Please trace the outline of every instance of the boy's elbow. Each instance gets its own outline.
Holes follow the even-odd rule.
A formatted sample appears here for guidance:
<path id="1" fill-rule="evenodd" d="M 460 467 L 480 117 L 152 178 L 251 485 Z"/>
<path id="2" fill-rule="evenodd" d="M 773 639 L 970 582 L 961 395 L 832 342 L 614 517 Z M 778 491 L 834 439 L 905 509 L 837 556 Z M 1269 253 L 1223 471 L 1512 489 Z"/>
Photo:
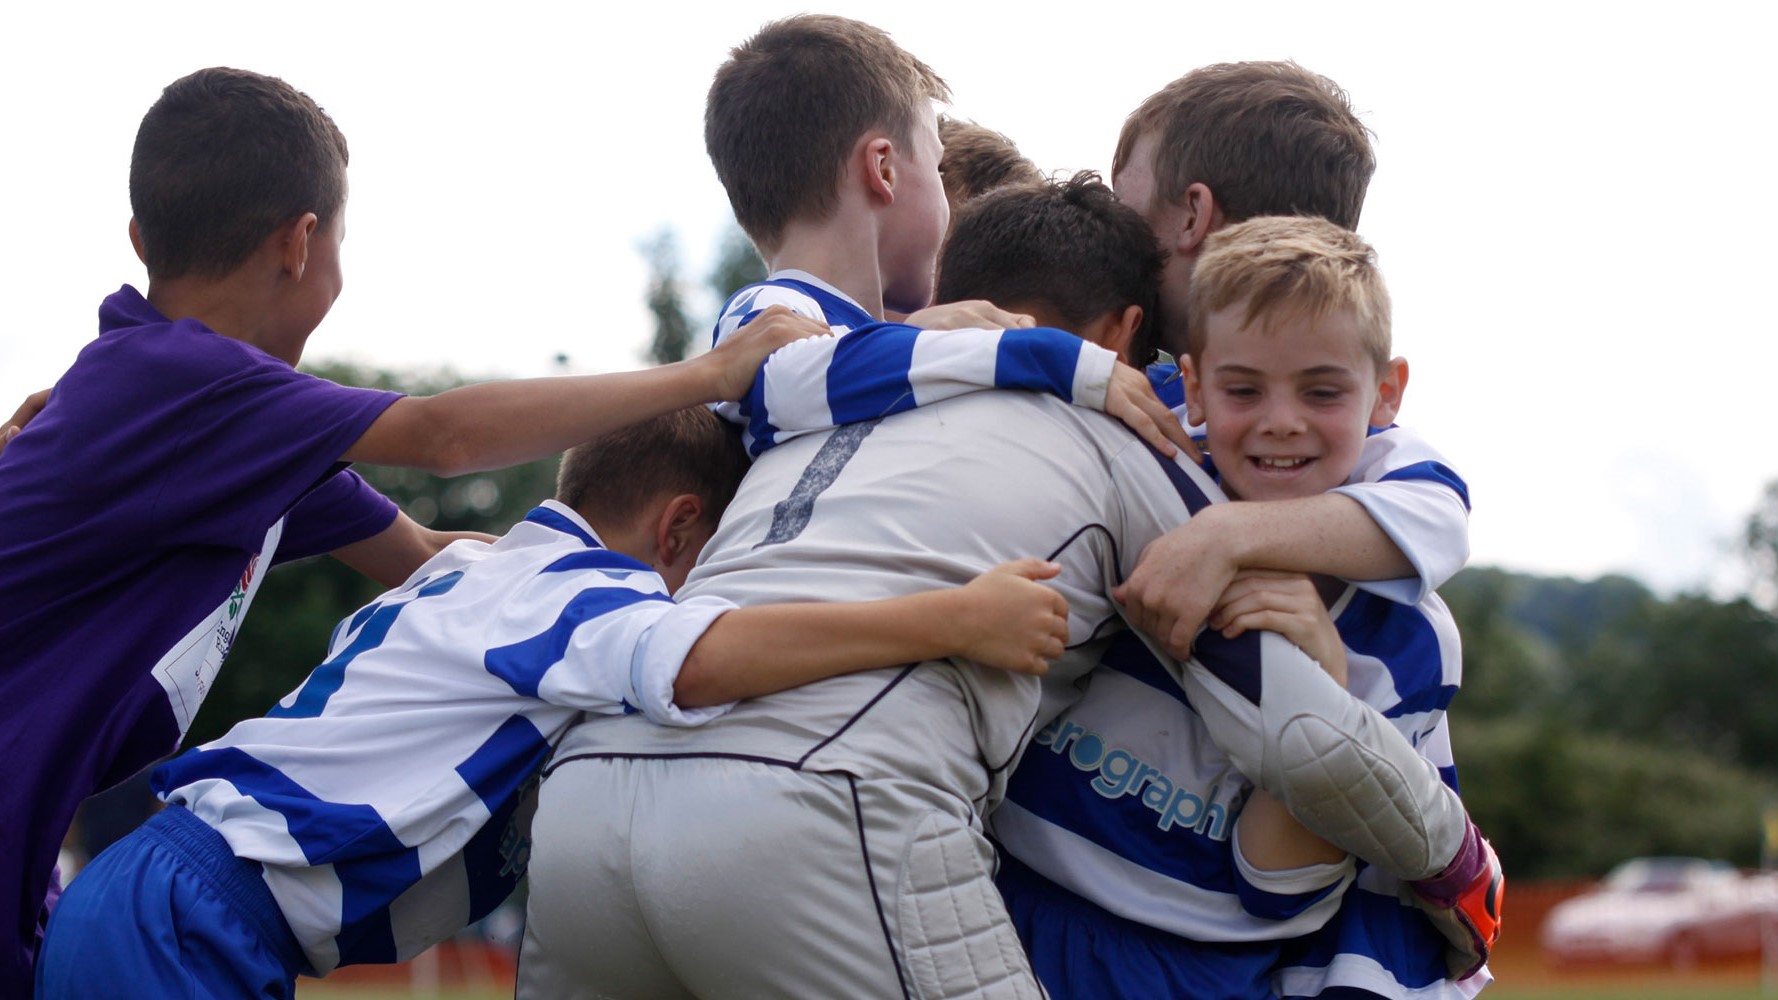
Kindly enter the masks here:
<path id="1" fill-rule="evenodd" d="M 700 708 L 722 703 L 720 699 L 713 696 L 708 671 L 699 666 L 695 658 L 689 655 L 674 682 L 673 697 L 674 703 L 681 708 Z"/>
<path id="2" fill-rule="evenodd" d="M 474 452 L 461 440 L 453 438 L 443 438 L 435 443 L 430 463 L 422 469 L 435 477 L 450 478 L 484 470 L 485 464 L 476 462 Z"/>
<path id="3" fill-rule="evenodd" d="M 470 428 L 463 426 L 453 408 L 436 404 L 437 396 L 420 399 L 408 433 L 413 462 L 405 463 L 432 475 L 447 478 L 482 470 L 477 464 Z"/>

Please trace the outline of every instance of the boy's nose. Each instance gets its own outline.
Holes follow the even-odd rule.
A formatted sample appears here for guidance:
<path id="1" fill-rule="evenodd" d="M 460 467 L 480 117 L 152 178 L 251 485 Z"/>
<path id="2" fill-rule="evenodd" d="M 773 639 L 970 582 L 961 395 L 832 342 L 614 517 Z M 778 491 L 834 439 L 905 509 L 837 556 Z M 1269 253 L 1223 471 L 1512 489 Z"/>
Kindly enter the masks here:
<path id="1" fill-rule="evenodd" d="M 1286 436 L 1301 432 L 1306 427 L 1300 409 L 1290 401 L 1274 400 L 1266 405 L 1260 415 L 1258 426 L 1262 433 L 1275 436 Z"/>

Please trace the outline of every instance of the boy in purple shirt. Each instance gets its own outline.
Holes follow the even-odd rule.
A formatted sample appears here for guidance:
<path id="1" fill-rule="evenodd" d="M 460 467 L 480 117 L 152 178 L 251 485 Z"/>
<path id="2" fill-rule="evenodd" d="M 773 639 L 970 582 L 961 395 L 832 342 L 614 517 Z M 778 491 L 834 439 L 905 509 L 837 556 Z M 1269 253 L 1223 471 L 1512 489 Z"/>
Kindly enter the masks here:
<path id="1" fill-rule="evenodd" d="M 127 285 L 103 301 L 99 337 L 83 351 L 30 422 L 0 453 L 0 607 L 0 757 L 9 764 L 0 807 L 0 997 L 29 996 L 33 953 L 53 892 L 55 855 L 79 801 L 174 750 L 212 682 L 269 564 L 327 552 L 391 587 L 456 536 L 427 531 L 345 468 L 352 461 L 420 467 L 446 476 L 541 458 L 629 423 L 696 403 L 736 399 L 773 346 L 826 328 L 783 314 L 749 338 L 680 364 L 636 373 L 481 384 L 423 398 L 335 385 L 292 368 L 340 290 L 347 147 L 335 124 L 311 99 L 275 78 L 217 67 L 171 83 L 141 123 L 131 161 L 131 238 L 150 275 L 146 297 Z"/>

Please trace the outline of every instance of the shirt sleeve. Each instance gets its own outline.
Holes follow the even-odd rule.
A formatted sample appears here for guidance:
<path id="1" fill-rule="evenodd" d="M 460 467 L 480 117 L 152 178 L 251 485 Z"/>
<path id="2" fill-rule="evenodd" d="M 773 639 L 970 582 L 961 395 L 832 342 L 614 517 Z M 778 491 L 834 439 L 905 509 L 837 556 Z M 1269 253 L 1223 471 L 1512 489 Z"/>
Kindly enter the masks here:
<path id="1" fill-rule="evenodd" d="M 763 281 L 744 288 L 736 293 L 726 304 L 714 327 L 712 335 L 712 347 L 717 346 L 728 336 L 757 317 L 759 313 L 772 306 L 781 306 L 799 315 L 825 323 L 827 318 L 819 302 L 798 289 Z"/>
<path id="2" fill-rule="evenodd" d="M 1261 920 L 1287 925 L 1287 933 L 1292 936 L 1308 933 L 1324 925 L 1338 911 L 1342 895 L 1356 878 L 1356 863 L 1350 855 L 1335 863 L 1311 865 L 1287 870 L 1263 870 L 1254 866 L 1241 851 L 1239 830 L 1242 819 L 1237 817 L 1235 832 L 1230 838 L 1235 870 L 1236 895 L 1245 911 Z"/>
<path id="3" fill-rule="evenodd" d="M 715 597 L 700 597 L 677 605 L 664 593 L 601 582 L 581 590 L 561 608 L 554 625 L 531 641 L 489 651 L 489 669 L 506 677 L 535 674 L 535 695 L 550 703 L 606 715 L 641 713 L 658 725 L 695 726 L 725 714 L 733 704 L 685 709 L 673 703 L 673 685 L 689 651 L 715 619 L 735 606 Z"/>
<path id="4" fill-rule="evenodd" d="M 1413 432 L 1396 425 L 1370 434 L 1352 478 L 1332 492 L 1346 495 L 1361 504 L 1415 568 L 1416 576 L 1400 580 L 1355 582 L 1357 586 L 1399 603 L 1415 604 L 1455 575 L 1469 559 L 1469 492 L 1466 484 L 1439 453 Z"/>
<path id="5" fill-rule="evenodd" d="M 371 537 L 388 528 L 399 512 L 397 505 L 372 487 L 356 473 L 348 469 L 340 469 L 299 501 L 287 516 L 285 529 L 275 557 L 275 564 L 322 554 Z"/>
<path id="6" fill-rule="evenodd" d="M 768 283 L 760 283 L 742 288 L 726 303 L 713 328 L 711 343 L 714 348 L 730 335 L 757 317 L 759 313 L 773 305 L 783 306 L 796 314 L 824 323 L 828 322 L 820 304 L 808 295 L 794 288 Z M 745 429 L 749 426 L 747 400 L 727 401 L 714 404 L 713 409 L 722 418 Z M 753 443 L 749 432 L 746 436 L 750 454 Z M 755 386 L 760 381 L 756 375 Z M 835 329 L 836 334 L 843 331 Z"/>
<path id="7" fill-rule="evenodd" d="M 1115 353 L 1054 328 L 925 330 L 901 324 L 877 323 L 834 337 L 813 337 L 786 345 L 767 359 L 741 407 L 754 456 L 789 438 L 877 418 L 984 389 L 1019 389 L 1046 392 L 1071 403 L 1102 411 L 1116 359 Z"/>
<path id="8" fill-rule="evenodd" d="M 254 551 L 270 526 L 333 473 L 342 456 L 400 393 L 350 388 L 294 370 L 283 362 L 243 345 L 232 345 L 226 369 L 213 372 L 207 384 L 182 403 L 163 483 L 155 499 L 153 516 L 171 544 L 223 544 Z"/>
<path id="9" fill-rule="evenodd" d="M 1334 619 L 1347 649 L 1350 689 L 1382 712 L 1386 718 L 1438 772 L 1442 782 L 1455 791 L 1458 778 L 1450 745 L 1447 710 L 1462 683 L 1462 643 L 1456 623 L 1437 594 L 1416 605 L 1404 605 L 1354 588 Z"/>

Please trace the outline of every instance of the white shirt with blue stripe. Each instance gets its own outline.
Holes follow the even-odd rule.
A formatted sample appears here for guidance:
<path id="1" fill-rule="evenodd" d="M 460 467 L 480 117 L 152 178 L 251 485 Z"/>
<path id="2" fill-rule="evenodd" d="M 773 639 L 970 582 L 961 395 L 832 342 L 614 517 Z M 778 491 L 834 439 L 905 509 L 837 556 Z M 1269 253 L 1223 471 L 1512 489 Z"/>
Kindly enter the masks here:
<path id="1" fill-rule="evenodd" d="M 1287 873 L 1257 873 L 1241 859 L 1232 834 L 1250 786 L 1210 739 L 1183 693 L 1141 644 L 1132 638 L 1109 651 L 1082 701 L 1040 733 L 1009 784 L 1007 800 L 989 823 L 1004 849 L 1041 874 L 1109 912 L 1193 941 L 1214 942 L 1295 939 L 1273 977 L 1281 996 L 1312 996 L 1331 986 L 1351 986 L 1394 999 L 1473 996 L 1489 977 L 1454 984 L 1444 978 L 1442 942 L 1418 914 L 1397 899 L 1399 884 L 1365 865 L 1318 866 Z M 1467 558 L 1468 489 L 1441 456 L 1408 430 L 1394 426 L 1372 431 L 1353 476 L 1335 491 L 1360 502 L 1418 570 L 1416 577 L 1351 585 L 1329 610 L 1349 654 L 1348 691 L 1380 710 L 1456 788 L 1445 710 L 1461 682 L 1461 646 L 1455 623 L 1435 591 Z M 1149 372 L 1161 396 L 1185 419 L 1178 381 L 1165 369 Z M 1147 774 L 1138 787 L 1113 775 Z"/>
<path id="2" fill-rule="evenodd" d="M 842 292 L 805 271 L 786 270 L 733 294 L 716 323 L 713 341 L 718 342 L 774 304 L 827 324 L 836 336 L 808 338 L 783 347 L 768 359 L 745 400 L 720 406 L 718 412 L 745 427 L 749 453 L 756 456 L 773 445 L 801 435 L 884 416 L 984 388 L 1024 389 L 1045 392 L 1075 404 L 1102 411 L 1116 360 L 1115 353 L 1053 328 L 924 330 L 901 324 L 879 322 Z"/>
<path id="3" fill-rule="evenodd" d="M 639 714 L 667 726 L 694 726 L 721 715 L 729 706 L 685 710 L 672 702 L 674 681 L 690 647 L 732 603 L 708 596 L 676 604 L 647 565 L 604 548 L 586 522 L 567 506 L 548 500 L 494 544 L 459 540 L 335 629 L 325 662 L 263 718 L 243 721 L 223 737 L 163 764 L 154 774 L 156 791 L 220 831 L 237 856 L 262 863 L 267 884 L 317 976 L 343 964 L 403 961 L 483 916 L 508 896 L 524 869 L 528 847 L 523 802 L 551 745 L 579 715 Z"/>

